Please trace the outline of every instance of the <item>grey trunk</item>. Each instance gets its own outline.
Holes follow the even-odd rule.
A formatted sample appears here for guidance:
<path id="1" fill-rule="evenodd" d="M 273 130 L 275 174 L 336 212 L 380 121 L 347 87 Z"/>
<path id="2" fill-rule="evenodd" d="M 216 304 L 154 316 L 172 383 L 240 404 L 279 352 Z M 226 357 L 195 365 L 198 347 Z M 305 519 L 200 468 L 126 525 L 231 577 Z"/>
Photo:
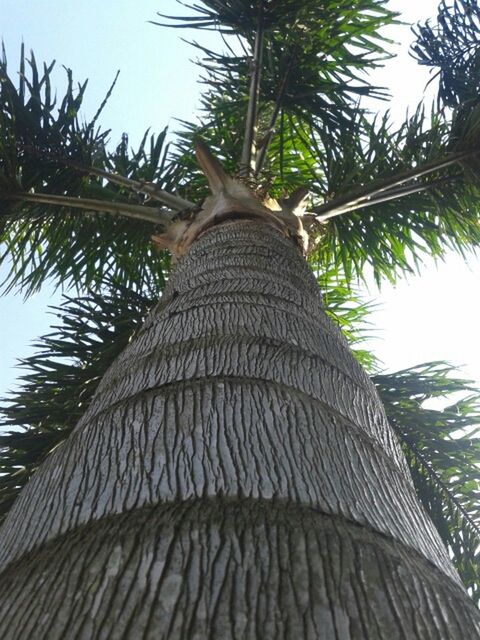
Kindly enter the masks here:
<path id="1" fill-rule="evenodd" d="M 338 329 L 325 317 L 316 281 L 295 245 L 273 228 L 254 221 L 224 223 L 204 233 L 180 261 L 163 297 L 141 331 L 106 374 L 91 405 L 70 439 L 53 452 L 20 496 L 0 532 L 0 636 L 3 640 L 144 639 L 388 639 L 479 639 L 479 614 L 463 589 L 437 533 L 416 498 L 406 465 L 371 382 L 352 356 Z"/>

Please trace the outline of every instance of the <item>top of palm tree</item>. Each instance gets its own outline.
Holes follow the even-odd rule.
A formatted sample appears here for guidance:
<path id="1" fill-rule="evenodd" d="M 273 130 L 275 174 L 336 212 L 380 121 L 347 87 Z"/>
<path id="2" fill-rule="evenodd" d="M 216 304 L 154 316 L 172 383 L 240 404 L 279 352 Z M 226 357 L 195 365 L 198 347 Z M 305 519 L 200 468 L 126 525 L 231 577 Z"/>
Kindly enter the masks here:
<path id="1" fill-rule="evenodd" d="M 313 259 L 326 267 L 340 264 L 348 277 L 362 276 L 365 265 L 370 263 L 378 280 L 416 267 L 425 254 L 441 256 L 448 247 L 462 252 L 479 244 L 478 203 L 478 108 L 462 102 L 453 113 L 440 106 L 430 114 L 421 106 L 396 129 L 387 116 L 373 117 L 363 106 L 362 97 L 385 97 L 386 91 L 371 85 L 367 71 L 390 55 L 381 28 L 397 19 L 382 0 L 331 3 L 210 0 L 188 8 L 186 15 L 159 20 L 176 28 L 219 29 L 224 39 L 224 50 L 216 53 L 196 44 L 203 72 L 200 123 L 184 123 L 175 143 L 167 147 L 164 134 L 145 136 L 138 150 L 129 150 L 127 135 L 113 151 L 107 144 L 109 133 L 97 125 L 103 104 L 90 122 L 81 121 L 80 110 L 86 83 L 74 87 L 70 70 L 64 98 L 54 101 L 50 81 L 52 65 L 39 69 L 32 53 L 27 63 L 23 50 L 18 85 L 9 77 L 5 55 L 0 67 L 0 179 L 2 256 L 14 265 L 6 286 L 21 286 L 31 292 L 49 278 L 82 287 L 99 284 L 107 271 L 125 284 L 168 269 L 169 257 L 152 249 L 150 235 L 166 229 L 183 212 L 199 206 L 207 194 L 206 183 L 193 155 L 193 139 L 200 134 L 231 173 L 247 181 L 262 196 L 284 197 L 301 187 L 311 194 L 307 217 Z M 455 2 L 456 12 L 470 4 Z"/>

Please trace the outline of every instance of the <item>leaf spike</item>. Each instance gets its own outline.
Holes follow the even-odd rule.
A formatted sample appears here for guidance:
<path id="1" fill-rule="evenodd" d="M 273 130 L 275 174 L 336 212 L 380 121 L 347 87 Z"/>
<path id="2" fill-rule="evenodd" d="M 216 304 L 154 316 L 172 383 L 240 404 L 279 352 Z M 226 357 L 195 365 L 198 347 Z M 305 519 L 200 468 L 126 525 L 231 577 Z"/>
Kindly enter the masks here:
<path id="1" fill-rule="evenodd" d="M 299 187 L 287 198 L 286 203 L 290 210 L 295 213 L 298 210 L 305 211 L 308 199 L 310 195 L 309 189 L 305 187 Z"/>
<path id="2" fill-rule="evenodd" d="M 218 195 L 228 187 L 232 180 L 230 176 L 226 172 L 220 162 L 215 158 L 207 145 L 200 137 L 196 137 L 194 143 L 194 147 L 197 160 L 202 170 L 208 181 L 211 190 L 214 195 Z"/>

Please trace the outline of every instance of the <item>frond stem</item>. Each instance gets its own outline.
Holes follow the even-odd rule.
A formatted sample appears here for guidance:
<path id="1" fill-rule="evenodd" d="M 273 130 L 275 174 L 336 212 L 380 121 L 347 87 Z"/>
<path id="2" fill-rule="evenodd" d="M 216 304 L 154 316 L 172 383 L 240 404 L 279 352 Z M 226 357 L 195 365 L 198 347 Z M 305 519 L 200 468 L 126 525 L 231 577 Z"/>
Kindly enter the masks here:
<path id="1" fill-rule="evenodd" d="M 274 133 L 276 124 L 282 105 L 283 98 L 285 94 L 288 79 L 293 61 L 290 61 L 283 77 L 276 99 L 274 109 L 268 127 L 267 134 L 260 148 L 256 159 L 254 175 L 255 177 L 262 171 L 265 161 L 267 152 Z"/>
<path id="2" fill-rule="evenodd" d="M 109 202 L 101 200 L 84 198 L 79 198 L 49 194 L 35 193 L 13 193 L 1 196 L 10 199 L 39 204 L 48 204 L 58 206 L 77 208 L 87 211 L 95 211 L 114 215 L 118 215 L 133 219 L 141 220 L 166 227 L 170 224 L 171 218 L 162 210 L 158 208 L 147 207 L 142 205 L 130 205 L 126 203 L 118 202 Z"/>
<path id="3" fill-rule="evenodd" d="M 423 165 L 390 177 L 384 180 L 381 186 L 367 186 L 353 194 L 347 194 L 322 205 L 313 208 L 312 213 L 316 214 L 321 219 L 325 219 L 324 214 L 342 209 L 353 206 L 358 209 L 361 206 L 367 206 L 373 197 L 383 193 L 401 185 L 408 181 L 422 177 L 435 171 L 443 169 L 477 154 L 479 152 L 470 150 L 468 151 L 460 152 L 449 157 Z"/>
<path id="4" fill-rule="evenodd" d="M 240 164 L 240 176 L 248 177 L 251 171 L 255 171 L 255 137 L 257 129 L 258 107 L 260 92 L 261 73 L 262 67 L 264 35 L 264 31 L 262 21 L 262 2 L 259 9 L 258 25 L 255 37 L 253 56 L 251 63 L 252 67 L 245 130 L 244 140 Z"/>
<path id="5" fill-rule="evenodd" d="M 360 209 L 365 208 L 379 204 L 424 191 L 439 185 L 456 180 L 459 176 L 452 176 L 434 180 L 428 183 L 409 185 L 395 189 L 391 189 L 387 191 L 375 198 L 368 199 L 332 210 L 326 214 L 316 217 L 317 221 L 322 223 L 331 218 Z"/>
<path id="6" fill-rule="evenodd" d="M 195 205 L 189 201 L 161 189 L 153 183 L 135 180 L 94 167 L 86 166 L 66 158 L 54 158 L 58 161 L 79 171 L 100 177 L 114 184 L 125 187 L 137 193 L 141 193 L 149 196 L 154 200 L 161 202 L 172 209 L 179 211 L 195 207 Z"/>

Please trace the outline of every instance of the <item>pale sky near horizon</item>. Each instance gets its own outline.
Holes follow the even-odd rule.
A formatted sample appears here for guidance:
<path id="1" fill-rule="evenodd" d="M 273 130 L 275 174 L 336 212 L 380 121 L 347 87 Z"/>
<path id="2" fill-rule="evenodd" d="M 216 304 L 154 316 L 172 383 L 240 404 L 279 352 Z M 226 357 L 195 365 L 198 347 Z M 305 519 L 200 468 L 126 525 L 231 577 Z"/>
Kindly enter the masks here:
<path id="1" fill-rule="evenodd" d="M 148 126 L 158 133 L 167 123 L 175 130 L 175 118 L 191 119 L 198 103 L 197 69 L 189 60 L 196 53 L 180 41 L 180 36 L 192 37 L 191 33 L 162 29 L 147 22 L 156 19 L 156 12 L 179 12 L 174 0 L 144 0 L 140 3 L 123 0 L 106 0 L 102 3 L 50 0 L 33 3 L 29 0 L 0 0 L 1 16 L 0 35 L 4 39 L 11 70 L 15 70 L 22 38 L 27 49 L 33 48 L 38 62 L 56 59 L 58 63 L 57 83 L 63 85 L 62 65 L 71 67 L 77 80 L 90 79 L 86 100 L 87 112 L 93 113 L 110 85 L 117 69 L 121 70 L 119 82 L 102 118 L 103 125 L 112 129 L 112 142 L 117 141 L 123 131 L 128 131 L 134 144 Z M 432 360 L 444 359 L 463 366 L 464 375 L 480 385 L 480 348 L 476 328 L 480 314 L 478 296 L 480 277 L 480 260 L 472 258 L 466 263 L 458 256 L 452 255 L 437 268 L 432 262 L 423 268 L 420 276 L 404 279 L 395 287 L 385 284 L 380 293 L 372 286 L 369 294 L 379 302 L 379 308 L 371 317 L 372 331 L 379 338 L 370 344 L 390 371 Z M 14 368 L 15 360 L 31 353 L 31 341 L 48 332 L 53 319 L 47 313 L 47 305 L 59 302 L 59 295 L 46 288 L 23 304 L 21 296 L 11 294 L 0 298 L 0 398 L 13 387 L 19 370 Z M 407 26 L 396 26 L 388 34 L 401 43 L 396 47 L 399 57 L 378 73 L 377 83 L 388 86 L 394 96 L 390 107 L 399 120 L 409 105 L 413 107 L 419 102 L 428 76 L 407 54 L 413 38 Z M 403 21 L 412 22 L 435 16 L 438 0 L 405 1 L 392 0 L 390 7 L 402 11 Z"/>

